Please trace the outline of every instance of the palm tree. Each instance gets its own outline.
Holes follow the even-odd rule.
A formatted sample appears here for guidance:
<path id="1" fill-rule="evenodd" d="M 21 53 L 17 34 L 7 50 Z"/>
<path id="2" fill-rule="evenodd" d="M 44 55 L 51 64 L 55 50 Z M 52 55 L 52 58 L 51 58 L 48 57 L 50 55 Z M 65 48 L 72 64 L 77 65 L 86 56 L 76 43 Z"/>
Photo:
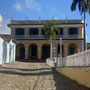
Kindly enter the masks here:
<path id="1" fill-rule="evenodd" d="M 77 4 L 78 6 L 79 11 L 81 14 L 81 16 L 84 12 L 84 50 L 86 50 L 86 13 L 88 12 L 90 15 L 90 0 L 73 0 L 71 7 L 71 11 L 75 11 L 76 9 Z"/>
<path id="2" fill-rule="evenodd" d="M 45 33 L 44 32 L 45 39 L 50 40 L 50 57 L 52 61 L 52 40 L 55 40 L 56 36 L 56 31 L 58 35 L 59 33 L 60 35 L 60 29 L 55 26 L 60 25 L 54 20 L 50 21 L 46 21 L 44 25 L 43 29 Z"/>

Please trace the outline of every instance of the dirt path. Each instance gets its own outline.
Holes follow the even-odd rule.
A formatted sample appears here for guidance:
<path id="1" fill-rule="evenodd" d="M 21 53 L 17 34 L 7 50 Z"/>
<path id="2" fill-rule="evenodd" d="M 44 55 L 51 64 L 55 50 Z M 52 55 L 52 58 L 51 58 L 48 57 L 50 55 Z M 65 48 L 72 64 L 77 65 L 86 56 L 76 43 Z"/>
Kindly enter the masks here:
<path id="1" fill-rule="evenodd" d="M 49 67 L 49 66 L 44 63 L 31 63 L 19 62 L 15 62 L 15 63 L 3 65 L 4 66 L 0 67 L 0 90 L 89 90 L 87 89 L 82 87 L 76 83 L 61 75 L 55 71 L 56 70 Z"/>

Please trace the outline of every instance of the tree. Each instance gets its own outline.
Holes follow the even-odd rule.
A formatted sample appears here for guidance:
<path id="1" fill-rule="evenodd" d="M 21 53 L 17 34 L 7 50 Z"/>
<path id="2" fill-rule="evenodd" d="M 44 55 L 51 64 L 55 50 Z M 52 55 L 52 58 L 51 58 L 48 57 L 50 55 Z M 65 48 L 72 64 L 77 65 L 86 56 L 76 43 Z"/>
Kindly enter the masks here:
<path id="1" fill-rule="evenodd" d="M 55 40 L 56 36 L 56 32 L 58 34 L 60 34 L 60 29 L 57 27 L 55 26 L 60 25 L 54 20 L 50 21 L 46 21 L 44 25 L 43 29 L 45 33 L 44 32 L 45 39 L 50 40 L 50 57 L 52 61 L 52 40 Z"/>
<path id="2" fill-rule="evenodd" d="M 86 13 L 88 12 L 90 15 L 90 0 L 73 0 L 71 7 L 71 11 L 75 11 L 76 9 L 77 4 L 78 6 L 79 12 L 82 14 L 80 15 L 84 14 L 84 50 L 86 50 Z"/>

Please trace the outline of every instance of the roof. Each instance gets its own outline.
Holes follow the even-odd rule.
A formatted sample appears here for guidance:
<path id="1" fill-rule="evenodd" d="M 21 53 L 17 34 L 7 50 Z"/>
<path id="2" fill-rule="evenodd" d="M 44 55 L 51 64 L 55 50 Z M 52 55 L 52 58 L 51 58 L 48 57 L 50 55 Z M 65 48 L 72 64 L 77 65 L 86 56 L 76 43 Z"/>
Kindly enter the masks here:
<path id="1" fill-rule="evenodd" d="M 8 24 L 8 26 L 15 25 L 45 25 L 43 24 L 47 21 L 53 21 L 51 20 L 12 20 L 12 22 Z M 61 24 L 83 24 L 82 20 L 81 19 L 79 20 L 57 20 L 55 21 Z"/>
<path id="2" fill-rule="evenodd" d="M 4 40 L 9 43 L 11 39 L 10 35 L 1 35 L 0 33 L 0 37 Z"/>

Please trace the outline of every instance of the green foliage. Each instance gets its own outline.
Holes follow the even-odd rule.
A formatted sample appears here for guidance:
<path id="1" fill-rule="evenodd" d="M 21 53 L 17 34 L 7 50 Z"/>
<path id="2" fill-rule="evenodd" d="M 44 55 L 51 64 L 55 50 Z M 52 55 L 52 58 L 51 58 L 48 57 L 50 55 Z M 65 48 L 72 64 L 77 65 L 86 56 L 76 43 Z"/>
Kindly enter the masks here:
<path id="1" fill-rule="evenodd" d="M 82 16 L 83 12 L 88 12 L 90 15 L 90 0 L 73 0 L 71 7 L 71 11 L 75 11 L 76 9 L 77 4 L 78 6 L 78 8 Z"/>
<path id="2" fill-rule="evenodd" d="M 45 39 L 50 40 L 52 36 L 52 39 L 55 40 L 56 36 L 56 31 L 59 35 L 60 34 L 60 30 L 57 26 L 60 24 L 58 23 L 54 20 L 51 21 L 46 21 L 44 25 L 43 29 L 45 33 L 45 35 L 44 33 Z"/>

